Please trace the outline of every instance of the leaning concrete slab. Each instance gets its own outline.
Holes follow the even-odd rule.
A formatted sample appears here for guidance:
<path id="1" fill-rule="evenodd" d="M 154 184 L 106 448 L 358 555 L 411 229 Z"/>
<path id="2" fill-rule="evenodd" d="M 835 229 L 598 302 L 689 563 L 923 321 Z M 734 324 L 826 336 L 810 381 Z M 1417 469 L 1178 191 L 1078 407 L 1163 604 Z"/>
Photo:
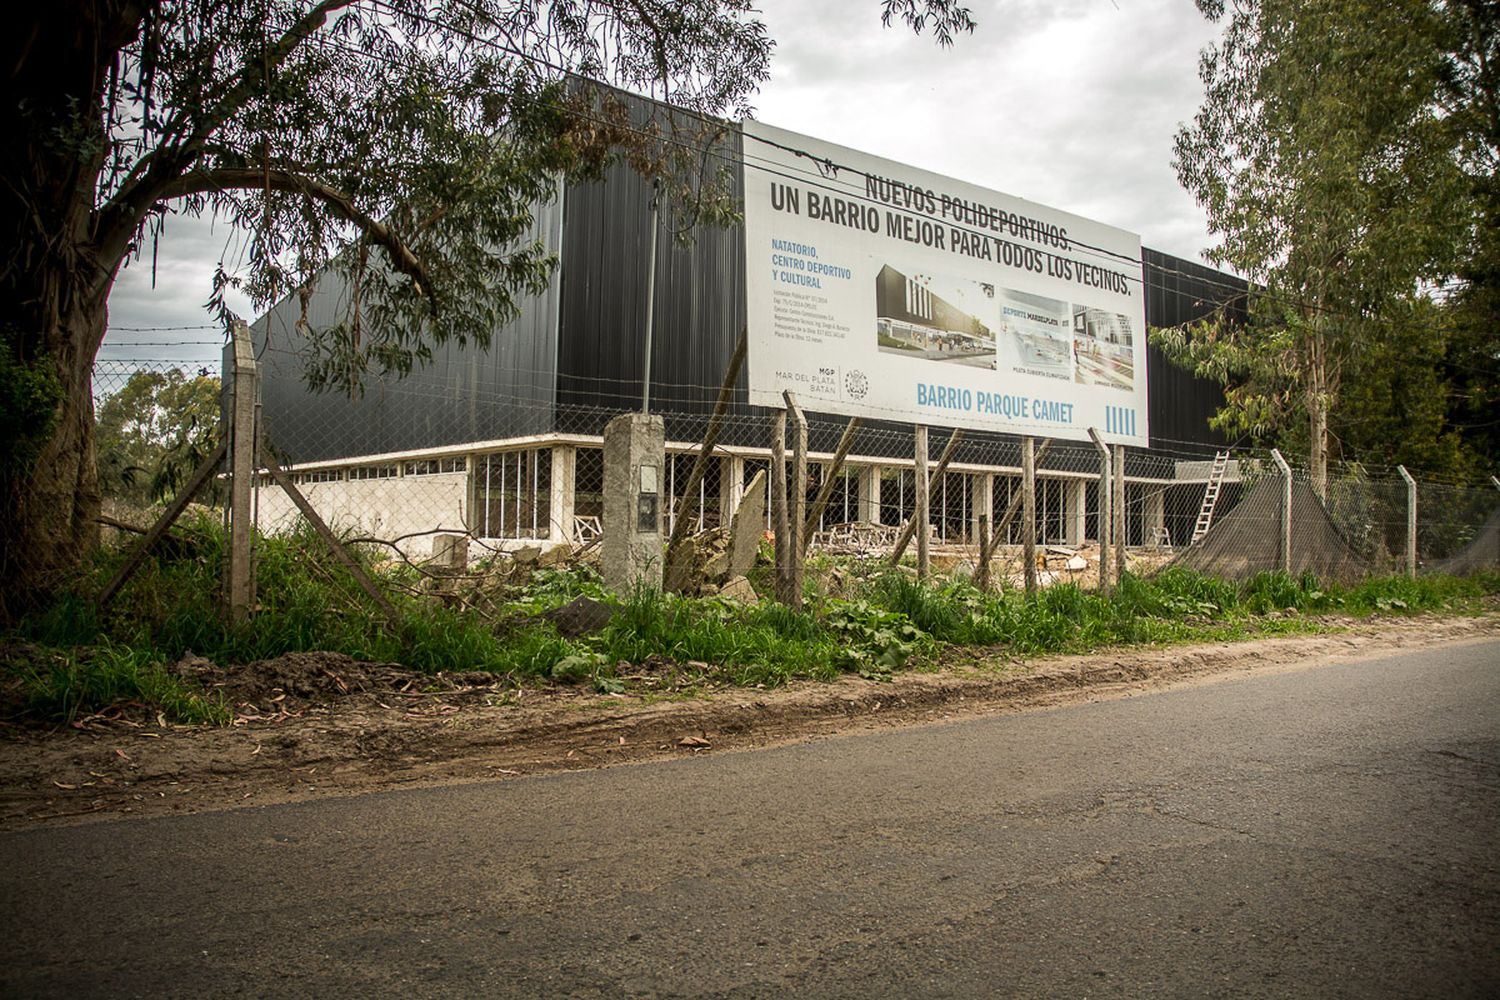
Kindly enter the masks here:
<path id="1" fill-rule="evenodd" d="M 728 578 L 745 576 L 754 564 L 765 529 L 766 507 L 766 472 L 762 470 L 757 472 L 745 490 L 739 509 L 736 513 L 732 524 L 729 563 L 727 570 Z"/>

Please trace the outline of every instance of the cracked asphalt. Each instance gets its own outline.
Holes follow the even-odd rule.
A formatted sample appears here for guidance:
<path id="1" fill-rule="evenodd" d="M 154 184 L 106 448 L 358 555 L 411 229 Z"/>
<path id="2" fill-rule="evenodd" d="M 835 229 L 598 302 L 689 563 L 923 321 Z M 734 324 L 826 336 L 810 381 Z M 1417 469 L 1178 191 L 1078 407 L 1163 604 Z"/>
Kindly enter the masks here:
<path id="1" fill-rule="evenodd" d="M 1124 699 L 851 736 L 774 749 L 462 786 L 400 791 L 271 807 L 6 834 L 0 838 L 0 991 L 14 996 L 107 996 L 1030 997 L 1490 997 L 1500 992 L 1500 642 L 1485 639 L 1382 658 L 1221 679 Z"/>

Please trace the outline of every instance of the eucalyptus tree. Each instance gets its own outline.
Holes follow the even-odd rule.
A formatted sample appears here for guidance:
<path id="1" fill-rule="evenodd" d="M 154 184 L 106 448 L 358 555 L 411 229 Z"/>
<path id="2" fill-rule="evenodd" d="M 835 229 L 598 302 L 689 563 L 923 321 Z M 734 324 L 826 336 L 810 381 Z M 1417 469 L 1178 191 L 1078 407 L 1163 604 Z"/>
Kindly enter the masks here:
<path id="1" fill-rule="evenodd" d="M 1447 5 L 1422 0 L 1197 0 L 1202 13 L 1225 26 L 1220 41 L 1205 50 L 1199 63 L 1205 98 L 1193 121 L 1175 136 L 1174 162 L 1180 181 L 1202 204 L 1218 243 L 1206 256 L 1235 269 L 1252 282 L 1249 321 L 1241 328 L 1214 321 L 1158 336 L 1164 348 L 1226 386 L 1227 404 L 1216 419 L 1223 429 L 1306 442 L 1317 492 L 1325 492 L 1331 422 L 1368 346 L 1401 337 L 1434 336 L 1435 332 L 1399 320 L 1413 314 L 1411 302 L 1451 276 L 1474 232 L 1475 208 L 1449 114 L 1437 100 L 1450 65 L 1450 23 Z"/>
<path id="2" fill-rule="evenodd" d="M 5 334 L 0 359 L 0 478 L 5 492 L 0 545 L 0 612 L 74 566 L 94 538 L 99 494 L 94 457 L 90 369 L 105 332 L 108 294 L 122 266 L 152 252 L 176 214 L 215 214 L 248 234 L 248 272 L 218 275 L 213 301 L 238 282 L 258 305 L 308 288 L 328 268 L 350 281 L 349 313 L 327 330 L 312 330 L 311 380 L 351 390 L 367 370 L 405 372 L 442 340 L 483 342 L 523 292 L 546 282 L 551 262 L 542 247 L 524 242 L 531 204 L 550 196 L 560 172 L 597 170 L 613 156 L 626 155 L 642 170 L 673 174 L 686 147 L 669 123 L 633 121 L 607 93 L 574 85 L 582 77 L 649 94 L 689 113 L 739 114 L 767 72 L 772 43 L 748 0 L 58 0 L 36 5 L 0 39 L 5 144 L 0 144 L 0 322 Z M 947 41 L 973 24 L 956 0 L 884 0 L 884 16 Z M 725 210 L 699 178 L 686 180 L 709 215 Z"/>

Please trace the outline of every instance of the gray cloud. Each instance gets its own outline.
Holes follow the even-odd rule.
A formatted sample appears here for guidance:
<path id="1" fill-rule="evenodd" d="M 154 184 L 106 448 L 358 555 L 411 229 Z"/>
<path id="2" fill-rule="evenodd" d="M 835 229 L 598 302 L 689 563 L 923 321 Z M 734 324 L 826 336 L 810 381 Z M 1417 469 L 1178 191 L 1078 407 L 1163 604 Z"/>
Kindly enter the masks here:
<path id="1" fill-rule="evenodd" d="M 974 6 L 978 29 L 946 49 L 897 27 L 882 29 L 875 4 L 809 4 L 788 0 L 764 0 L 764 11 L 771 35 L 779 41 L 770 79 L 756 103 L 760 120 L 1136 231 L 1149 246 L 1195 259 L 1210 243 L 1202 213 L 1177 183 L 1170 161 L 1172 138 L 1179 123 L 1191 118 L 1202 95 L 1196 72 L 1199 51 L 1217 32 L 1184 0 L 1058 0 L 1003 0 Z"/>

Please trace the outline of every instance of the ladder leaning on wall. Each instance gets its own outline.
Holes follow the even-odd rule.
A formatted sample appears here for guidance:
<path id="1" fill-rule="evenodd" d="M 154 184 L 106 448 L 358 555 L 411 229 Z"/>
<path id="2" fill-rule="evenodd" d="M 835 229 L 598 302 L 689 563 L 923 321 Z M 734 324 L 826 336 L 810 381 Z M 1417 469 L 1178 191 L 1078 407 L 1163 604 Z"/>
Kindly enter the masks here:
<path id="1" fill-rule="evenodd" d="M 1196 543 L 1210 530 L 1214 510 L 1229 460 L 1230 455 L 1228 451 L 1216 452 L 1202 504 L 1190 543 Z"/>

